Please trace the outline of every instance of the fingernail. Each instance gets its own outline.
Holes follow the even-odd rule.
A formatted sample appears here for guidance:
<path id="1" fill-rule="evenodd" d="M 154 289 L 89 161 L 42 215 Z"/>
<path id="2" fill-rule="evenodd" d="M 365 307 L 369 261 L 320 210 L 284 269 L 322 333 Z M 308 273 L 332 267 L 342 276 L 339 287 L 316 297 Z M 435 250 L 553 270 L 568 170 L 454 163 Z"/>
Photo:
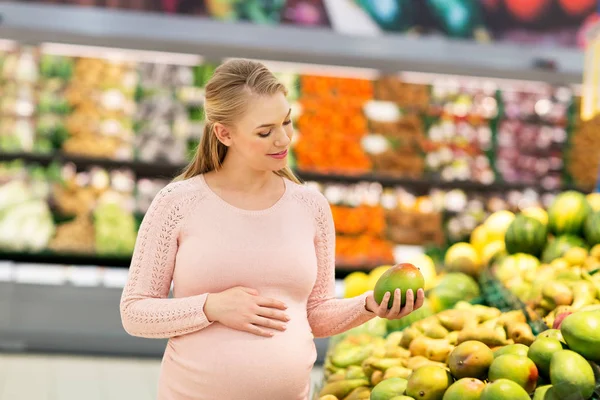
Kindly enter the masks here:
<path id="1" fill-rule="evenodd" d="M 286 321 L 290 321 L 290 316 L 286 315 L 285 316 Z"/>
<path id="2" fill-rule="evenodd" d="M 269 336 L 273 337 L 274 335 L 274 333 L 273 332 L 269 332 Z"/>
<path id="3" fill-rule="evenodd" d="M 287 329 L 287 325 L 284 325 L 283 328 L 285 331 Z"/>
<path id="4" fill-rule="evenodd" d="M 389 297 L 391 296 L 391 294 L 388 290 L 388 292 L 386 292 L 386 296 Z"/>

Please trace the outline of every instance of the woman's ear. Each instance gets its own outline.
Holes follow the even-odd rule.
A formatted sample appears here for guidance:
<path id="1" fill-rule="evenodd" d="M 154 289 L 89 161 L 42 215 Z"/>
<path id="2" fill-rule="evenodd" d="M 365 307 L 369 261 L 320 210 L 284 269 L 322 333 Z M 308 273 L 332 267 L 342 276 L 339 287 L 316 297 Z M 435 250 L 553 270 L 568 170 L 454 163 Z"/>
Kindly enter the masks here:
<path id="1" fill-rule="evenodd" d="M 215 135 L 220 142 L 224 145 L 228 147 L 230 146 L 232 142 L 231 131 L 226 127 L 222 124 L 218 123 L 214 123 L 213 130 Z"/>

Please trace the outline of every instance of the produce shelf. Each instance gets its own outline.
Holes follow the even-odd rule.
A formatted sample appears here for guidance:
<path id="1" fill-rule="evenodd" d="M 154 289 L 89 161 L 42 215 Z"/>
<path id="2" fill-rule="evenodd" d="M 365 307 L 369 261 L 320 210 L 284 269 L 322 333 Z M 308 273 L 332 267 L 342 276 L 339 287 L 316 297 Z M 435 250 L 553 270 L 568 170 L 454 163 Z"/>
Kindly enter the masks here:
<path id="1" fill-rule="evenodd" d="M 123 256 L 108 256 L 89 254 L 65 254 L 46 252 L 33 253 L 19 252 L 8 252 L 0 251 L 0 261 L 9 261 L 23 263 L 34 263 L 60 265 L 95 266 L 119 268 L 129 268 L 131 261 L 131 257 Z M 336 268 L 336 279 L 342 279 L 351 273 L 357 271 L 368 272 L 378 265 L 349 266 L 345 265 L 338 265 Z"/>
<path id="2" fill-rule="evenodd" d="M 472 192 L 501 192 L 511 190 L 533 189 L 539 192 L 545 192 L 571 190 L 580 190 L 575 185 L 565 184 L 558 188 L 550 188 L 539 185 L 534 185 L 523 183 L 495 182 L 491 184 L 485 184 L 472 181 L 443 181 L 432 178 L 413 179 L 373 174 L 360 174 L 352 175 L 321 173 L 296 170 L 297 175 L 304 181 L 312 181 L 326 183 L 342 183 L 351 184 L 363 182 L 379 183 L 384 187 L 405 187 L 421 192 L 425 192 L 433 188 L 446 189 L 459 189 Z M 140 178 L 160 178 L 171 179 L 183 169 L 185 165 L 177 165 L 161 162 L 150 163 L 138 161 L 103 159 L 55 153 L 51 155 L 24 153 L 0 153 L 0 162 L 5 161 L 21 160 L 42 165 L 47 165 L 54 161 L 74 163 L 78 168 L 86 168 L 92 166 L 99 166 L 110 170 L 126 168 L 131 170 Z"/>
<path id="3" fill-rule="evenodd" d="M 523 79 L 562 84 L 580 84 L 585 57 L 582 50 L 536 46 L 523 46 L 497 43 L 483 44 L 468 40 L 452 40 L 442 37 L 411 37 L 407 35 L 356 36 L 337 33 L 331 29 L 290 26 L 267 26 L 241 22 L 229 23 L 197 17 L 153 14 L 148 13 L 62 5 L 18 4 L 3 2 L 0 6 L 0 37 L 29 43 L 50 42 L 195 54 L 214 59 L 226 57 L 245 57 L 304 63 L 325 64 L 352 67 L 372 68 L 386 72 L 411 71 L 467 75 L 509 79 Z M 554 64 L 555 69 L 541 68 L 537 66 L 547 62 Z"/>

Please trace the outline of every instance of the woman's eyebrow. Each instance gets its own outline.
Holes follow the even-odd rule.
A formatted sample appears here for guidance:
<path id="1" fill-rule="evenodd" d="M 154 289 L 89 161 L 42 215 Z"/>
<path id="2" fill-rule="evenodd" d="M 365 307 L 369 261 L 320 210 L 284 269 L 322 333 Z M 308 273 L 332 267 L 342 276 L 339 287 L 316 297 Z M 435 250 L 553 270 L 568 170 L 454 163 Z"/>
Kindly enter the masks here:
<path id="1" fill-rule="evenodd" d="M 263 128 L 268 127 L 274 126 L 275 124 L 270 123 L 268 124 L 263 124 L 259 126 L 256 128 L 255 129 Z M 290 108 L 285 118 L 286 119 L 290 116 L 291 112 L 291 108 Z"/>

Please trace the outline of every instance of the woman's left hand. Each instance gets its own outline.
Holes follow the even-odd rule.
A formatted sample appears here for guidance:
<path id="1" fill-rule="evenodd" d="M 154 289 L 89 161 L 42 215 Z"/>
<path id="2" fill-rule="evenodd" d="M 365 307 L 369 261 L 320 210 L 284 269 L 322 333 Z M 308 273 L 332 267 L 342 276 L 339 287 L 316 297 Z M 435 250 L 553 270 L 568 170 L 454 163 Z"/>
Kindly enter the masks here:
<path id="1" fill-rule="evenodd" d="M 387 306 L 391 296 L 391 292 L 387 292 L 379 305 L 374 298 L 374 293 L 370 292 L 366 300 L 366 308 L 380 317 L 392 320 L 403 318 L 419 308 L 423 305 L 425 295 L 423 289 L 418 289 L 416 299 L 415 301 L 413 290 L 408 290 L 406 294 L 406 299 L 405 306 L 401 308 L 401 291 L 396 289 L 393 299 L 392 307 L 388 308 Z"/>

